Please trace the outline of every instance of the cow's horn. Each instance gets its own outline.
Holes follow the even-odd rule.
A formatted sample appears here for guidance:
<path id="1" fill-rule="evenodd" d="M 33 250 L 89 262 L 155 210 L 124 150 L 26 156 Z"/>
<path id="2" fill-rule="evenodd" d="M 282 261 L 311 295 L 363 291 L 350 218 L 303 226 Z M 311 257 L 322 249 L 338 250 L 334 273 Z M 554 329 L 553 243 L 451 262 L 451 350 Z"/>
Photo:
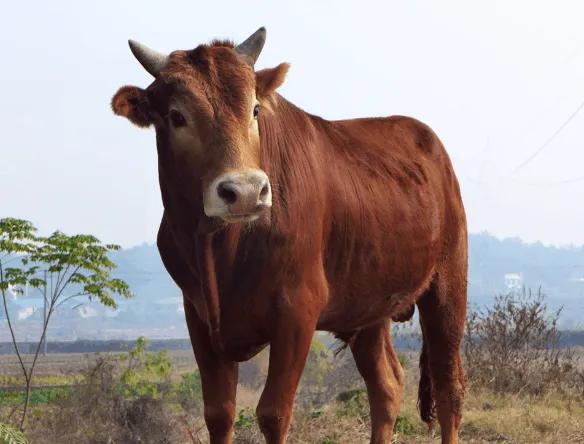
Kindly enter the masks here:
<path id="1" fill-rule="evenodd" d="M 157 77 L 168 61 L 168 56 L 157 52 L 138 42 L 129 39 L 128 43 L 133 54 L 140 63 L 152 76 Z"/>
<path id="2" fill-rule="evenodd" d="M 258 58 L 264 45 L 266 38 L 266 29 L 263 27 L 261 27 L 243 42 L 234 48 L 236 52 L 245 58 L 248 63 L 252 66 L 254 65 Z"/>

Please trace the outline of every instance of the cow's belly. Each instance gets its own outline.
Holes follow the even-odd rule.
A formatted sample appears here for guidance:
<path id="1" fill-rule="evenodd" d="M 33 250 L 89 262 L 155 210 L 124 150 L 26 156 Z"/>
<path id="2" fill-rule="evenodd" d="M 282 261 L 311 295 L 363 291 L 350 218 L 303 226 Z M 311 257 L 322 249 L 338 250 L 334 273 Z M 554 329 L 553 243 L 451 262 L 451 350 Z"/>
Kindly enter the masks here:
<path id="1" fill-rule="evenodd" d="M 407 233 L 401 233 L 396 236 L 390 236 L 374 244 L 356 239 L 349 243 L 350 247 L 337 250 L 327 256 L 335 259 L 328 261 L 325 265 L 329 287 L 329 300 L 320 317 L 319 329 L 334 331 L 348 331 L 378 322 L 385 319 L 399 315 L 410 308 L 429 285 L 433 275 L 439 251 L 439 245 L 434 234 L 429 231 L 415 238 L 407 238 Z"/>
<path id="2" fill-rule="evenodd" d="M 316 329 L 334 332 L 348 332 L 392 318 L 400 317 L 409 312 L 420 296 L 428 287 L 433 276 L 433 270 L 429 269 L 425 275 L 420 277 L 415 286 L 398 288 L 394 287 L 365 292 L 358 289 L 341 288 L 337 285 L 331 286 L 329 302 L 322 312 Z"/>

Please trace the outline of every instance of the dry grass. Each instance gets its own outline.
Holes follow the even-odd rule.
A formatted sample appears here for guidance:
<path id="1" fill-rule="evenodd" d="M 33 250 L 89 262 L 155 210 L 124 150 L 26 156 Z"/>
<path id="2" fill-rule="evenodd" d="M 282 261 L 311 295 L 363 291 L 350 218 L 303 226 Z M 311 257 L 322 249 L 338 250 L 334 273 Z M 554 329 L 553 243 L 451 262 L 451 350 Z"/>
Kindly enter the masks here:
<path id="1" fill-rule="evenodd" d="M 522 395 L 512 395 L 506 396 L 487 391 L 470 390 L 467 394 L 461 436 L 461 443 L 516 443 L 567 444 L 584 443 L 584 400 L 551 394 L 544 397 L 534 397 Z M 319 409 L 308 410 L 297 407 L 288 442 L 296 444 L 356 444 L 369 442 L 369 421 L 366 405 L 346 407 L 342 402 L 334 401 Z M 440 443 L 438 430 L 431 431 L 420 421 L 416 405 L 417 397 L 417 372 L 415 355 L 406 360 L 407 374 L 407 382 L 399 416 L 412 428 L 406 433 L 397 432 L 394 438 L 394 443 Z M 261 392 L 240 386 L 238 398 L 238 409 L 249 408 L 254 409 Z M 241 444 L 264 443 L 255 424 L 245 429 L 236 429 L 237 442 Z"/>
<path id="2" fill-rule="evenodd" d="M 483 436 L 486 442 L 491 442 L 496 438 L 502 442 L 531 443 L 584 443 L 584 404 L 581 400 L 560 397 L 554 394 L 539 398 L 516 395 L 501 396 L 486 392 L 482 393 L 470 392 L 467 397 L 462 435 L 466 437 Z"/>
<path id="3" fill-rule="evenodd" d="M 541 396 L 531 396 L 524 394 L 502 395 L 472 385 L 467 393 L 461 436 L 461 443 L 584 443 L 584 399 L 551 393 Z M 143 428 L 164 431 L 169 443 L 207 443 L 208 439 L 202 418 L 193 411 L 185 411 L 179 403 L 169 398 L 163 402 L 125 403 L 120 404 L 113 398 L 110 404 L 95 393 L 79 393 L 68 401 L 63 412 L 86 412 L 70 423 L 65 417 L 49 419 L 56 411 L 53 405 L 36 406 L 28 424 L 28 431 L 35 444 L 63 442 L 60 438 L 74 439 L 78 442 L 97 443 L 106 433 L 108 425 L 103 418 L 120 428 L 115 434 L 124 437 L 122 441 L 109 441 L 132 444 L 135 435 L 126 433 L 124 424 L 117 422 L 115 415 L 124 415 L 126 422 L 143 415 L 150 420 L 134 422 L 134 431 Z M 358 390 L 355 396 L 345 396 L 343 402 L 333 397 L 344 391 L 364 388 L 348 353 L 333 361 L 332 370 L 321 382 L 321 386 L 301 387 L 289 439 L 289 443 L 332 444 L 352 444 L 367 443 L 369 438 L 369 421 L 366 397 Z M 430 432 L 420 419 L 416 408 L 418 371 L 416 355 L 412 353 L 404 358 L 407 381 L 394 443 L 439 443 L 439 434 L 437 430 Z M 238 417 L 236 427 L 236 444 L 263 443 L 253 415 L 260 393 L 261 380 L 251 385 L 240 385 L 237 399 Z M 41 365 L 43 378 L 57 380 L 65 374 L 76 378 L 79 374 L 69 369 L 86 367 L 96 360 L 95 356 L 80 355 L 63 357 L 49 355 Z M 195 369 L 194 358 L 182 353 L 169 353 L 173 366 L 173 380 L 179 380 L 181 374 Z M 87 436 L 75 438 L 75 429 L 82 430 L 94 421 L 94 441 Z M 4 420 L 9 409 L 0 408 L 0 423 Z M 118 411 L 110 411 L 108 405 L 117 405 Z M 260 379 L 264 377 L 263 371 L 256 371 Z M 258 366 L 262 367 L 266 364 L 260 359 Z"/>

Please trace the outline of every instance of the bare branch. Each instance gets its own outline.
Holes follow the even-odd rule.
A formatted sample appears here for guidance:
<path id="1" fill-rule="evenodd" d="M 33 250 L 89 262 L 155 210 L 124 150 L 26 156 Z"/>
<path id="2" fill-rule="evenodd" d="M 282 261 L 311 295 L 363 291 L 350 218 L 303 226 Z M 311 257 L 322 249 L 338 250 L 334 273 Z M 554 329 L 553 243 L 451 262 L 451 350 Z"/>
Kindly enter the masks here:
<path id="1" fill-rule="evenodd" d="M 55 310 L 66 302 L 72 299 L 83 296 L 88 296 L 89 294 L 87 293 L 82 292 L 69 296 L 68 296 L 62 300 L 57 303 L 54 307 Z"/>

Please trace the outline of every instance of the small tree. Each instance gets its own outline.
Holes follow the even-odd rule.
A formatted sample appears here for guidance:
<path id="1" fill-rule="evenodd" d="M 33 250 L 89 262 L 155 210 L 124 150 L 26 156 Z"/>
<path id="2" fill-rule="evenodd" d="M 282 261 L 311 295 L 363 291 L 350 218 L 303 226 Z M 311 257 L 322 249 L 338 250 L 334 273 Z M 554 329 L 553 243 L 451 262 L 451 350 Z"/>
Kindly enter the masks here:
<path id="1" fill-rule="evenodd" d="M 15 351 L 21 367 L 26 386 L 26 394 L 19 428 L 23 429 L 29 403 L 32 381 L 41 346 L 45 338 L 50 319 L 56 310 L 66 302 L 76 298 L 87 297 L 91 300 L 96 299 L 105 306 L 116 308 L 116 303 L 112 296 L 117 295 L 127 298 L 132 297 L 128 286 L 124 281 L 110 277 L 115 264 L 108 259 L 108 252 L 120 249 L 117 245 L 103 244 L 95 237 L 88 235 L 79 235 L 69 236 L 57 231 L 47 237 L 37 236 L 35 227 L 28 221 L 11 218 L 0 219 L 0 286 L 6 319 Z M 40 338 L 35 348 L 31 364 L 26 366 L 19 348 L 8 308 L 7 293 L 9 289 L 17 293 L 27 286 L 41 290 L 44 294 L 47 310 L 43 320 Z"/>

